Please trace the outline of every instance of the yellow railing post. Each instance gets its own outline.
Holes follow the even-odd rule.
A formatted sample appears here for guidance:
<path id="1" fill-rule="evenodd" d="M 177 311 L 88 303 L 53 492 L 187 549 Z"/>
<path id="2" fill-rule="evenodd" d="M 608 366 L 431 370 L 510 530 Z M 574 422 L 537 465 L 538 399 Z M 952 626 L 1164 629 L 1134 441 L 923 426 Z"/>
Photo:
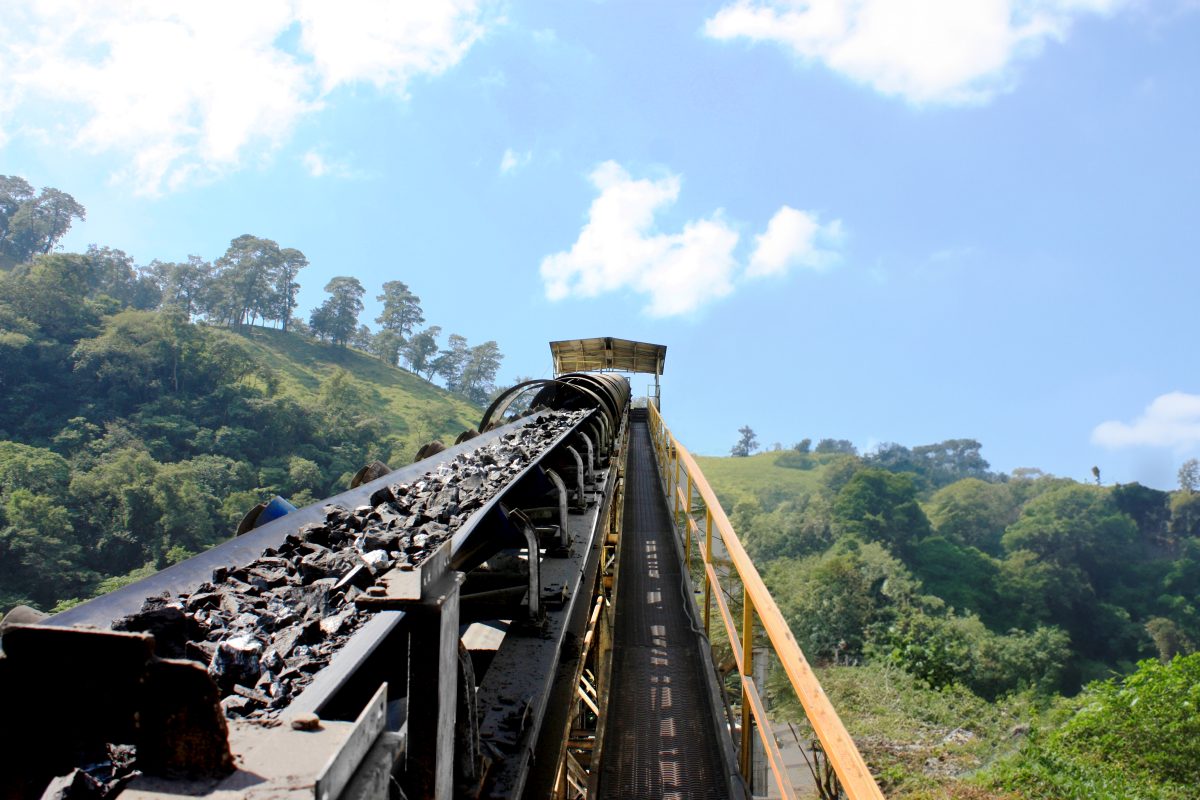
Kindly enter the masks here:
<path id="1" fill-rule="evenodd" d="M 679 521 L 680 506 L 678 492 L 678 488 L 681 482 L 680 473 L 681 466 L 679 456 L 679 448 L 677 442 L 672 442 L 673 446 L 673 453 L 675 465 L 674 474 L 674 483 L 672 487 L 672 495 L 674 499 L 674 519 L 677 525 Z"/>
<path id="2" fill-rule="evenodd" d="M 692 555 L 692 530 L 694 523 L 691 513 L 692 487 L 692 477 L 690 471 L 687 471 L 687 489 L 685 497 L 685 515 L 686 531 L 685 554 L 685 565 L 690 579 Z"/>
<path id="3" fill-rule="evenodd" d="M 740 765 L 743 777 L 750 780 L 752 765 L 752 731 L 753 723 L 752 708 L 746 687 L 743 681 L 742 690 L 741 725 Z M 754 607 L 748 589 L 743 588 L 742 652 L 743 656 L 742 677 L 752 677 L 753 661 L 753 645 Z"/>
<path id="4" fill-rule="evenodd" d="M 712 587 L 708 574 L 708 567 L 712 562 L 712 539 L 713 519 L 711 509 L 706 507 L 706 525 L 705 544 L 703 556 L 705 567 L 704 600 L 704 626 L 706 637 L 710 636 L 711 632 L 710 618 L 711 614 Z"/>

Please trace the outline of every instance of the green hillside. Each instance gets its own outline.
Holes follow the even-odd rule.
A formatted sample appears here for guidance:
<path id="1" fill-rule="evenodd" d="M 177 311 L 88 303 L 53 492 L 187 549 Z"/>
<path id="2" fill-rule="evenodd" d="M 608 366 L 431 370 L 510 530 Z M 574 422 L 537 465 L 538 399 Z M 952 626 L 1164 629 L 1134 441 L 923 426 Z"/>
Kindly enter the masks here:
<path id="1" fill-rule="evenodd" d="M 1195 675 L 1200 666 L 1200 608 L 1196 601 L 1200 574 L 1200 465 L 1190 460 L 1180 470 L 1180 490 L 1169 493 L 1134 484 L 1082 484 L 1028 469 L 1009 476 L 990 472 L 976 440 L 956 439 L 911 448 L 892 443 L 864 455 L 787 452 L 696 459 L 731 517 L 731 522 L 887 796 L 901 800 L 948 798 L 983 800 L 1039 799 L 1195 798 Z M 770 680 L 776 717 L 808 729 L 780 673 Z"/>
<path id="2" fill-rule="evenodd" d="M 183 308 L 161 304 L 152 284 L 122 260 L 91 253 L 48 255 L 11 271 L 0 270 L 0 526 L 0 611 L 22 602 L 47 610 L 110 589 L 126 577 L 162 568 L 227 538 L 248 509 L 277 494 L 301 507 L 344 490 L 357 469 L 378 458 L 395 467 L 411 462 L 419 446 L 435 438 L 450 441 L 479 422 L 481 409 L 407 371 L 345 346 L 320 341 L 303 332 L 193 322 Z M 490 373 L 472 362 L 474 350 L 452 344 L 445 357 L 463 369 L 446 370 L 460 389 L 490 387 Z M 461 374 L 474 365 L 475 373 L 469 381 Z M 484 368 L 499 361 L 479 359 Z"/>
<path id="3" fill-rule="evenodd" d="M 354 349 L 342 347 L 270 328 L 246 328 L 239 334 L 259 363 L 266 365 L 278 376 L 280 393 L 292 395 L 302 403 L 318 396 L 321 383 L 340 369 L 346 370 L 352 377 L 362 402 L 371 413 L 384 421 L 389 434 L 399 437 L 414 449 L 430 439 L 439 438 L 452 441 L 460 432 L 478 425 L 483 410 L 406 370 L 388 365 L 378 358 Z"/>
<path id="4" fill-rule="evenodd" d="M 790 496 L 815 492 L 820 486 L 828 465 L 843 461 L 845 456 L 836 455 L 808 456 L 808 470 L 784 465 L 797 462 L 797 454 L 788 452 L 765 452 L 746 457 L 730 457 L 696 456 L 696 461 L 725 507 L 732 507 L 737 501 L 758 496 L 764 493 Z"/>

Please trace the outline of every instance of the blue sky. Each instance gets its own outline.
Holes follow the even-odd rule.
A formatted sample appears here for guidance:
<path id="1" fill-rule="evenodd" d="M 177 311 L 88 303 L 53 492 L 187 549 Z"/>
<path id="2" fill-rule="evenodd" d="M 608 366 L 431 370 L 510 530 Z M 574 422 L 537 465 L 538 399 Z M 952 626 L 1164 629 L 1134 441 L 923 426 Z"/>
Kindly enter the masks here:
<path id="1" fill-rule="evenodd" d="M 1200 281 L 1200 4 L 1186 0 L 732 0 L 728 2 L 421 2 L 29 2 L 14 0 L 0 21 L 0 172 L 70 191 L 89 212 L 63 243 L 68 250 L 96 243 L 124 249 L 139 262 L 219 256 L 233 237 L 249 232 L 304 251 L 312 265 L 300 276 L 305 317 L 331 276 L 353 274 L 374 294 L 385 280 L 404 280 L 421 296 L 428 321 L 477 342 L 495 338 L 506 355 L 500 378 L 548 375 L 550 339 L 611 335 L 668 345 L 663 411 L 683 441 L 697 453 L 723 454 L 749 423 L 766 445 L 835 436 L 868 448 L 890 440 L 913 446 L 954 437 L 976 437 L 996 470 L 1030 466 L 1083 480 L 1097 464 L 1104 479 L 1169 487 L 1182 460 L 1200 454 L 1200 380 L 1193 357 Z"/>

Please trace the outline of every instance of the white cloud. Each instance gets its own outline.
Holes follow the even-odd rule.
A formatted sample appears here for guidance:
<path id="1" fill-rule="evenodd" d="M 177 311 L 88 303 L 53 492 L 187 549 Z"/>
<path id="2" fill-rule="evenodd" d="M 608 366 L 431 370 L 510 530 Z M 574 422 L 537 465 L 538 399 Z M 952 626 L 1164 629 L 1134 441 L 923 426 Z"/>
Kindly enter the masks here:
<path id="1" fill-rule="evenodd" d="M 840 221 L 836 220 L 826 225 L 821 225 L 815 215 L 785 205 L 772 217 L 764 233 L 756 237 L 756 246 L 749 262 L 746 274 L 752 277 L 784 274 L 794 266 L 819 270 L 827 268 L 835 263 L 839 255 L 833 248 L 841 244 L 843 234 Z"/>
<path id="2" fill-rule="evenodd" d="M 706 21 L 705 34 L 720 41 L 738 38 L 779 44 L 804 61 L 816 62 L 886 95 L 901 97 L 915 104 L 938 103 L 954 104 L 983 102 L 1011 85 L 1013 63 L 1036 54 L 1047 41 L 1063 41 L 1074 20 L 1085 15 L 1109 15 L 1132 0 L 866 0 L 735 0 Z"/>
<path id="3" fill-rule="evenodd" d="M 363 177 L 362 173 L 350 166 L 342 160 L 332 159 L 315 149 L 311 149 L 303 155 L 301 161 L 311 176 L 316 178 L 329 177 L 350 179 Z"/>
<path id="4" fill-rule="evenodd" d="M 501 174 L 509 174 L 529 164 L 532 159 L 532 151 L 517 152 L 509 148 L 505 150 L 500 163 L 499 170 Z"/>
<path id="5" fill-rule="evenodd" d="M 479 2 L 475 0 L 422 0 L 418 2 L 396 2 L 392 0 L 297 0 L 302 48 L 311 54 L 326 92 L 346 83 L 369 81 L 381 88 L 390 87 L 402 92 L 413 77 L 422 74 L 436 75 L 457 64 L 484 32 Z"/>
<path id="6" fill-rule="evenodd" d="M 539 267 L 548 299 L 555 301 L 573 297 L 588 298 L 623 289 L 649 295 L 648 314 L 661 317 L 689 313 L 733 292 L 739 281 L 786 270 L 798 258 L 809 258 L 815 251 L 832 260 L 833 252 L 809 250 L 807 256 L 798 252 L 800 241 L 793 233 L 795 214 L 814 221 L 816 230 L 840 230 L 840 221 L 823 228 L 810 215 L 783 206 L 759 241 L 755 256 L 763 252 L 763 240 L 769 244 L 757 267 L 743 268 L 734 253 L 741 236 L 717 211 L 705 219 L 687 221 L 678 233 L 658 232 L 655 227 L 655 217 L 675 203 L 681 190 L 681 176 L 671 175 L 655 180 L 633 178 L 620 164 L 610 160 L 598 166 L 589 178 L 600 194 L 591 204 L 588 219 L 571 249 L 544 257 Z M 774 270 L 764 267 L 776 258 L 782 265 Z"/>
<path id="7" fill-rule="evenodd" d="M 313 177 L 322 177 L 329 172 L 329 166 L 321 155 L 313 150 L 306 152 L 303 158 L 303 163 Z"/>
<path id="8" fill-rule="evenodd" d="M 1108 448 L 1136 446 L 1154 446 L 1184 449 L 1200 445 L 1200 396 L 1176 391 L 1156 397 L 1141 415 L 1131 423 L 1116 421 L 1106 421 L 1096 426 L 1092 433 L 1092 442 Z"/>
<path id="9" fill-rule="evenodd" d="M 124 162 L 115 177 L 131 182 L 140 193 L 153 194 L 240 167 L 247 155 L 262 155 L 288 138 L 300 118 L 321 108 L 328 93 L 343 85 L 366 81 L 404 97 L 409 80 L 420 74 L 439 74 L 459 60 L 484 31 L 478 3 L 458 0 L 399 4 L 381 0 L 359 0 L 335 5 L 308 0 L 204 0 L 90 0 L 86 4 L 64 0 L 11 0 L 0 33 L 0 69 L 5 77 L 0 92 L 0 110 L 34 120 L 50 138 L 95 152 L 117 154 Z M 298 47 L 283 44 L 298 31 Z M 38 115 L 52 108 L 49 124 Z"/>

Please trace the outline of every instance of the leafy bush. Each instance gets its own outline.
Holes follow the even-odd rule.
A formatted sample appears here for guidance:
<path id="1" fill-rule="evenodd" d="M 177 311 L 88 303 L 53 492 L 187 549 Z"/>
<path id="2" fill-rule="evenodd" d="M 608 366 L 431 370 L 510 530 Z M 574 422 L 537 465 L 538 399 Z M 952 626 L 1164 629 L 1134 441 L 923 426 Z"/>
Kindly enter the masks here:
<path id="1" fill-rule="evenodd" d="M 1177 656 L 1165 665 L 1156 660 L 1141 661 L 1136 672 L 1126 678 L 1093 683 L 1075 702 L 1076 714 L 1053 733 L 1033 736 L 1015 758 L 997 767 L 992 778 L 995 784 L 1020 791 L 1030 798 L 1078 797 L 1084 800 L 1172 800 L 1197 797 L 1200 770 L 1200 654 Z"/>

